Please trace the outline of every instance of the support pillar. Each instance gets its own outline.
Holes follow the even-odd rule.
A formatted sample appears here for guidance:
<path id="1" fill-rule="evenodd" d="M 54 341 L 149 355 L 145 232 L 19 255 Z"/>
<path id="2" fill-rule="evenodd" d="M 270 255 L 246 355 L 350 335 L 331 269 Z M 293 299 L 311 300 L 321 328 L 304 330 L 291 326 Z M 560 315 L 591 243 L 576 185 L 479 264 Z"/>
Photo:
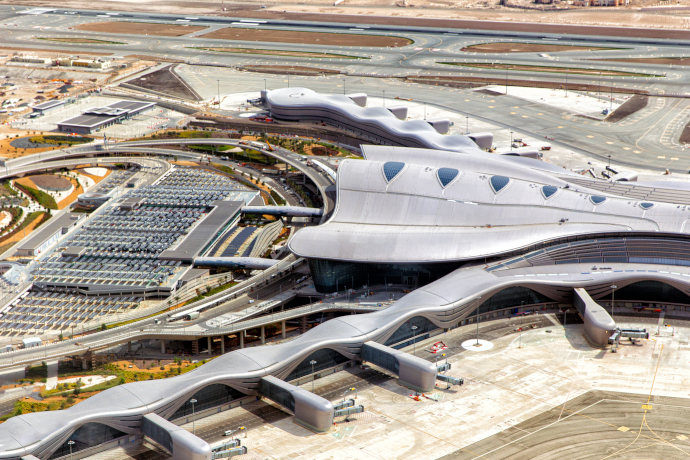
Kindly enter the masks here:
<path id="1" fill-rule="evenodd" d="M 282 338 L 286 338 L 286 321 L 282 321 L 281 324 Z"/>
<path id="2" fill-rule="evenodd" d="M 261 343 L 264 344 L 265 344 L 265 326 L 261 326 Z"/>
<path id="3" fill-rule="evenodd" d="M 244 332 L 246 331 L 240 331 L 239 334 L 239 343 L 240 349 L 244 348 Z"/>
<path id="4" fill-rule="evenodd" d="M 165 343 L 165 339 L 161 339 L 161 353 L 164 354 L 166 353 Z"/>
<path id="5" fill-rule="evenodd" d="M 221 354 L 222 356 L 225 352 L 224 339 L 226 338 L 223 336 L 221 336 Z"/>
<path id="6" fill-rule="evenodd" d="M 131 355 L 132 349 L 132 342 L 130 341 L 129 340 L 127 344 L 128 348 L 128 353 L 130 353 Z"/>
<path id="7" fill-rule="evenodd" d="M 212 337 L 210 336 L 206 338 L 207 340 L 207 353 L 210 357 L 212 354 L 212 342 L 213 344 Z"/>
<path id="8" fill-rule="evenodd" d="M 301 318 L 300 331 L 301 333 L 305 333 L 307 329 L 307 317 L 305 316 Z"/>

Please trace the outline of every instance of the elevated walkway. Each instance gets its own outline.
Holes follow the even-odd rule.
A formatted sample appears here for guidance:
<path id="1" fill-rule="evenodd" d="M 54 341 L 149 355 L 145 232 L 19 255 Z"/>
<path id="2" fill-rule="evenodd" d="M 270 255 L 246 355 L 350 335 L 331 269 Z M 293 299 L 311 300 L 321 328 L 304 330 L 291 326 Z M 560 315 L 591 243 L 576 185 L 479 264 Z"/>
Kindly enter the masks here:
<path id="1" fill-rule="evenodd" d="M 296 206 L 244 206 L 242 209 L 242 213 L 247 214 L 263 214 L 284 217 L 321 217 L 323 214 L 323 209 L 319 208 L 311 208 Z"/>
<path id="2" fill-rule="evenodd" d="M 361 354 L 362 359 L 376 365 L 384 368 L 398 375 L 399 379 L 399 384 L 418 392 L 428 392 L 434 389 L 437 373 L 437 367 L 432 363 L 420 358 L 375 342 L 367 342 L 362 345 Z"/>
<path id="3" fill-rule="evenodd" d="M 608 343 L 610 338 L 614 333 L 616 329 L 616 323 L 605 309 L 593 300 L 584 288 L 574 288 L 573 303 L 584 322 L 584 328 L 585 336 L 592 345 L 599 347 L 605 347 Z"/>
<path id="4" fill-rule="evenodd" d="M 205 441 L 191 433 L 154 413 L 143 415 L 141 425 L 142 433 L 169 452 L 172 456 L 173 460 L 210 460 L 213 458 L 211 446 Z"/>
<path id="5" fill-rule="evenodd" d="M 264 376 L 259 383 L 259 393 L 264 397 L 278 404 L 295 414 L 294 422 L 311 430 L 318 432 L 325 432 L 329 430 L 333 422 L 335 411 L 334 407 L 329 401 L 301 388 L 295 386 L 272 376 Z"/>
<path id="6" fill-rule="evenodd" d="M 223 268 L 254 269 L 267 269 L 281 262 L 280 260 L 255 257 L 199 257 L 194 260 L 194 265 L 202 267 Z"/>

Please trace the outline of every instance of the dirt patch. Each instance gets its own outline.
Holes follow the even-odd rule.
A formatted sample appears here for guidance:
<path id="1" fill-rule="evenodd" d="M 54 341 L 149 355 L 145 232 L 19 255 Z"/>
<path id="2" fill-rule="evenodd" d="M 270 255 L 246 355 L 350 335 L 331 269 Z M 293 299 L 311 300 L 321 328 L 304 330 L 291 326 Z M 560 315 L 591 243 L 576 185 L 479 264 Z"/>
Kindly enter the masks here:
<path id="1" fill-rule="evenodd" d="M 202 35 L 201 38 L 234 40 L 241 41 L 252 41 L 286 43 L 310 44 L 331 46 L 366 47 L 400 47 L 409 45 L 414 42 L 408 38 L 372 35 L 358 34 L 307 32 L 287 31 L 279 30 L 224 28 Z"/>
<path id="2" fill-rule="evenodd" d="M 41 40 L 56 42 L 68 43 L 95 44 L 113 44 L 122 45 L 126 43 L 120 42 L 108 41 L 104 40 L 81 38 L 38 38 Z"/>
<path id="3" fill-rule="evenodd" d="M 156 71 L 126 82 L 131 85 L 180 98 L 196 101 L 200 100 L 197 94 L 191 90 L 191 88 L 184 83 L 181 78 L 174 73 L 172 64 Z"/>
<path id="4" fill-rule="evenodd" d="M 97 184 L 101 181 L 103 180 L 110 175 L 112 171 L 109 168 L 104 176 L 98 176 L 90 174 L 85 172 L 84 169 L 75 169 L 75 172 L 79 174 L 87 177 L 94 181 Z"/>
<path id="5" fill-rule="evenodd" d="M 243 66 L 241 70 L 271 74 L 307 75 L 340 74 L 340 71 L 306 66 L 279 66 L 257 65 L 252 65 L 248 66 Z"/>
<path id="6" fill-rule="evenodd" d="M 619 107 L 605 118 L 605 121 L 613 122 L 617 122 L 638 111 L 644 108 L 648 105 L 648 96 L 636 94 Z"/>
<path id="7" fill-rule="evenodd" d="M 55 175 L 44 175 L 32 176 L 30 179 L 34 184 L 42 189 L 52 191 L 66 191 L 73 187 L 69 180 L 63 177 Z"/>
<path id="8" fill-rule="evenodd" d="M 76 179 L 70 179 L 69 180 L 74 188 L 74 189 L 70 195 L 66 197 L 62 200 L 58 202 L 58 209 L 61 210 L 65 208 L 75 201 L 76 201 L 80 194 L 84 193 L 84 189 L 83 189 Z"/>
<path id="9" fill-rule="evenodd" d="M 109 56 L 114 53 L 102 53 L 98 52 L 84 51 L 80 50 L 78 55 L 75 55 L 75 50 L 57 50 L 53 49 L 31 48 L 9 47 L 5 46 L 1 46 L 0 51 L 10 51 L 31 52 L 35 52 L 48 55 L 56 55 L 82 56 Z"/>
<path id="10" fill-rule="evenodd" d="M 71 29 L 82 30 L 104 33 L 145 35 L 168 36 L 181 36 L 207 29 L 207 27 L 175 24 L 163 24 L 140 22 L 116 21 L 107 21 L 103 22 L 88 23 L 76 26 Z"/>
<path id="11" fill-rule="evenodd" d="M 535 52 L 539 53 L 573 51 L 593 51 L 612 50 L 616 48 L 588 47 L 561 45 L 540 44 L 530 43 L 487 43 L 468 46 L 460 50 L 465 52 L 486 53 L 512 53 Z"/>
<path id="12" fill-rule="evenodd" d="M 442 64 L 466 67 L 492 69 L 538 72 L 568 74 L 595 75 L 620 76 L 641 76 L 646 77 L 655 75 L 634 73 L 618 71 L 575 68 L 554 67 L 546 66 L 517 65 L 509 64 L 493 64 L 489 63 L 477 64 L 458 63 L 446 62 L 436 62 Z"/>
<path id="13" fill-rule="evenodd" d="M 364 59 L 360 57 L 344 55 L 308 52 L 303 52 L 284 50 L 249 49 L 247 48 L 228 48 L 224 47 L 216 48 L 210 48 L 196 47 L 192 49 L 226 53 L 244 54 L 267 55 L 272 55 L 298 57 L 321 58 L 348 59 Z"/>
<path id="14" fill-rule="evenodd" d="M 620 62 L 642 63 L 646 64 L 661 65 L 673 65 L 686 66 L 690 65 L 690 57 L 680 57 L 676 58 L 670 57 L 664 58 L 632 58 L 610 59 L 589 59 L 595 61 Z"/>
<path id="15" fill-rule="evenodd" d="M 172 164 L 182 166 L 199 166 L 199 164 L 194 162 L 188 161 L 183 161 L 175 161 L 169 162 Z"/>
<path id="16" fill-rule="evenodd" d="M 7 158 L 16 158 L 31 154 L 40 153 L 46 151 L 53 150 L 58 147 L 27 148 L 17 147 L 16 144 L 12 145 L 13 142 L 17 140 L 17 138 L 8 138 L 0 140 L 0 156 Z M 34 136 L 27 136 L 27 143 L 29 138 Z"/>

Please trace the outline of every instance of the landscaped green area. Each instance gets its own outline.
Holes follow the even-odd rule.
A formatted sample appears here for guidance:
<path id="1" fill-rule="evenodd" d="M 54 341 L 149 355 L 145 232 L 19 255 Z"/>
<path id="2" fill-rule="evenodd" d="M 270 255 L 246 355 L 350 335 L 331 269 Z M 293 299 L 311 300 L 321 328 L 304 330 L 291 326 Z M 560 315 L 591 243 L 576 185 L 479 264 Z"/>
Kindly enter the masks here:
<path id="1" fill-rule="evenodd" d="M 39 40 L 44 40 L 48 41 L 68 43 L 83 44 L 109 44 L 122 45 L 127 43 L 103 40 L 83 38 L 71 38 L 67 37 L 63 38 L 53 37 L 38 37 Z"/>
<path id="2" fill-rule="evenodd" d="M 647 77 L 663 77 L 663 75 L 635 73 L 619 71 L 595 69 L 574 68 L 528 65 L 520 65 L 492 63 L 481 63 L 473 64 L 458 62 L 436 62 L 440 64 L 466 67 L 517 71 L 536 72 L 555 73 L 586 75 L 622 76 Z"/>
<path id="3" fill-rule="evenodd" d="M 311 199 L 304 189 L 298 184 L 291 179 L 287 179 L 288 184 L 304 201 L 307 207 L 315 207 L 315 206 Z"/>
<path id="4" fill-rule="evenodd" d="M 73 136 L 50 135 L 48 136 L 33 136 L 29 138 L 29 141 L 36 144 L 59 145 L 77 145 L 92 142 L 93 140 L 92 138 Z"/>
<path id="5" fill-rule="evenodd" d="M 26 413 L 65 409 L 81 401 L 110 388 L 123 384 L 138 381 L 161 379 L 173 377 L 193 370 L 208 362 L 208 359 L 196 363 L 186 362 L 176 356 L 173 363 L 163 366 L 159 360 L 159 371 L 154 371 L 153 363 L 147 371 L 137 371 L 127 370 L 111 363 L 99 365 L 91 371 L 84 371 L 80 369 L 72 369 L 66 373 L 61 367 L 58 372 L 58 377 L 80 377 L 77 382 L 60 384 L 54 389 L 41 392 L 41 396 L 45 401 L 41 402 L 22 400 L 16 402 L 12 411 L 4 416 L 0 417 L 0 421 L 5 421 L 12 417 Z M 46 382 L 47 368 L 44 364 L 27 369 L 26 378 L 19 380 L 23 383 Z M 102 383 L 84 388 L 84 381 L 91 375 L 116 377 Z"/>
<path id="6" fill-rule="evenodd" d="M 208 47 L 187 47 L 190 49 L 195 49 L 216 52 L 242 54 L 269 55 L 315 58 L 334 59 L 371 59 L 367 57 L 363 57 L 337 54 L 282 50 L 255 49 L 243 48 L 236 48 L 216 47 L 212 48 Z"/>
<path id="7" fill-rule="evenodd" d="M 270 195 L 273 200 L 276 204 L 276 205 L 283 206 L 287 203 L 286 202 L 275 190 L 271 190 Z"/>
<path id="8" fill-rule="evenodd" d="M 45 208 L 49 209 L 53 209 L 57 210 L 58 208 L 57 204 L 54 198 L 50 195 L 42 191 L 35 189 L 31 187 L 25 186 L 15 182 L 15 187 L 16 187 L 32 197 L 38 204 Z"/>

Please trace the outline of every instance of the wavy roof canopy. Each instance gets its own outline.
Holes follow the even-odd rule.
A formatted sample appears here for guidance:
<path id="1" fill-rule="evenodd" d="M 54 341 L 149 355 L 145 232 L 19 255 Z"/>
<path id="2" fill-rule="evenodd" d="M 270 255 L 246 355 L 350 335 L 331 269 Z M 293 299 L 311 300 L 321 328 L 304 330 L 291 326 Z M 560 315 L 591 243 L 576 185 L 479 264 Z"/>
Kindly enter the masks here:
<path id="1" fill-rule="evenodd" d="M 442 135 L 425 120 L 412 120 L 404 121 L 397 118 L 391 111 L 384 107 L 361 107 L 346 95 L 321 94 L 307 88 L 283 88 L 266 92 L 266 101 L 274 117 L 281 119 L 295 120 L 306 119 L 327 119 L 334 122 L 351 123 L 363 131 L 370 130 L 388 134 L 386 141 L 394 144 L 469 153 L 486 154 L 469 137 L 462 135 Z"/>

